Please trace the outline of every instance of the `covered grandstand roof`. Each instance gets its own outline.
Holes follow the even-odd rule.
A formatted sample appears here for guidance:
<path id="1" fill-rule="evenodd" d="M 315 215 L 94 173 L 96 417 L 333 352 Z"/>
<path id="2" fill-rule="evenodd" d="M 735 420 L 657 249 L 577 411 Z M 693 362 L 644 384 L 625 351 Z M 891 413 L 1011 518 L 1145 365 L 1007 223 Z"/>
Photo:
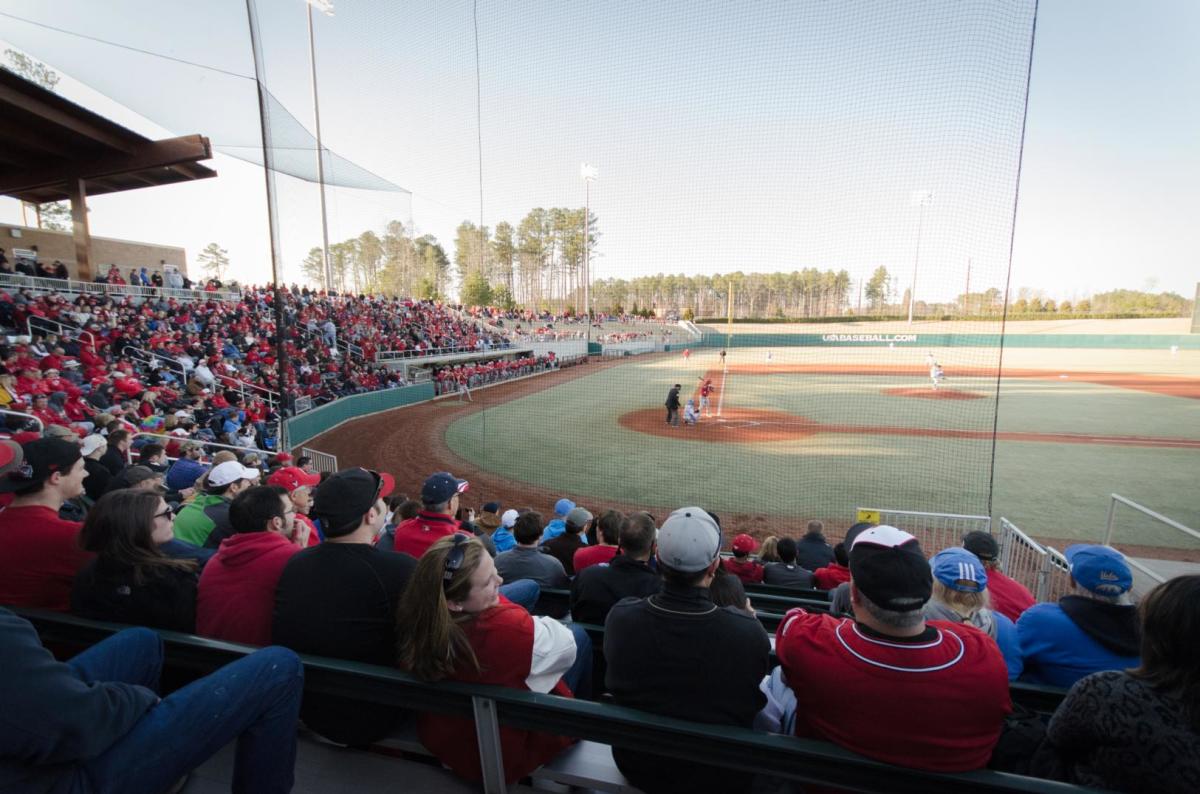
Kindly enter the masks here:
<path id="1" fill-rule="evenodd" d="M 196 162 L 213 157 L 209 139 L 198 134 L 154 141 L 92 112 L 7 70 L 0 69 L 0 194 L 36 204 L 70 199 L 69 182 L 83 179 L 88 196 L 170 184 L 217 176 L 215 171 Z"/>

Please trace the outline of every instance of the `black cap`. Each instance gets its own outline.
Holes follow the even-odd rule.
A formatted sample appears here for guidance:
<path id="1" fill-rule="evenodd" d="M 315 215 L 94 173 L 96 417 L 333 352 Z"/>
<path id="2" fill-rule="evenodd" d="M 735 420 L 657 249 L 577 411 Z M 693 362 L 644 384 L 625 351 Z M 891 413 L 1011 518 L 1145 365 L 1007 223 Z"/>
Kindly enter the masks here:
<path id="1" fill-rule="evenodd" d="M 12 492 L 42 483 L 54 473 L 67 473 L 82 456 L 79 444 L 59 438 L 35 439 L 22 445 L 24 460 L 22 464 L 11 469 L 6 476 L 0 478 L 0 493 Z"/>
<path id="2" fill-rule="evenodd" d="M 348 534 L 356 529 L 360 520 L 375 504 L 378 498 L 389 495 L 393 484 L 391 477 L 384 478 L 380 473 L 363 468 L 354 468 L 337 472 L 326 479 L 316 488 L 311 514 L 324 522 L 324 535 L 335 537 Z"/>
<path id="3" fill-rule="evenodd" d="M 883 609 L 900 612 L 912 611 L 922 608 L 932 595 L 932 571 L 915 537 L 892 526 L 883 525 L 866 530 L 858 536 L 850 550 L 849 558 L 852 581 L 859 591 L 875 604 Z"/>
<path id="4" fill-rule="evenodd" d="M 974 554 L 983 562 L 996 561 L 999 555 L 999 546 L 996 540 L 990 533 L 982 531 L 973 531 L 966 534 L 963 538 L 963 547 Z"/>

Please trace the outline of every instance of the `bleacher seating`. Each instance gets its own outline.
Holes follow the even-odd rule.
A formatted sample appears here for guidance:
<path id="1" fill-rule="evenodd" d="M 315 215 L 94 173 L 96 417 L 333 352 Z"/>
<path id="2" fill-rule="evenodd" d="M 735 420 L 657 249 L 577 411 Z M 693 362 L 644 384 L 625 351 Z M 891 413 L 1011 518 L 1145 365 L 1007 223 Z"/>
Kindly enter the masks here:
<path id="1" fill-rule="evenodd" d="M 476 719 L 484 770 L 500 770 L 498 728 L 503 725 L 569 735 L 593 742 L 564 755 L 534 776 L 601 790 L 620 790 L 620 772 L 604 763 L 603 746 L 623 746 L 694 762 L 705 762 L 815 784 L 861 790 L 885 790 L 897 792 L 933 792 L 946 791 L 1082 793 L 1093 789 L 988 770 L 945 774 L 900 767 L 868 759 L 828 743 L 724 726 L 707 725 L 664 717 L 603 702 L 573 700 L 500 687 L 449 682 L 425 683 L 396 669 L 307 655 L 304 659 L 305 691 Z M 200 676 L 253 651 L 253 647 L 162 630 L 168 669 Z M 16 611 L 34 624 L 45 643 L 73 653 L 119 631 L 123 626 L 39 610 L 24 609 Z M 484 791 L 504 791 L 503 780 L 485 780 Z"/>

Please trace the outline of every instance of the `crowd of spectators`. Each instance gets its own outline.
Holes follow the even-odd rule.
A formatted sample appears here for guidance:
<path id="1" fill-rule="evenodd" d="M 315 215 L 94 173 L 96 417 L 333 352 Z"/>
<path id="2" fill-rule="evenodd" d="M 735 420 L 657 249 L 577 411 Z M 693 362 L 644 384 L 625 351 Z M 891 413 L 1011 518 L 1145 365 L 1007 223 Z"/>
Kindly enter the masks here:
<path id="1" fill-rule="evenodd" d="M 890 526 L 856 523 L 835 547 L 815 521 L 801 538 L 725 537 L 718 516 L 700 507 L 682 507 L 660 521 L 648 513 L 590 510 L 565 497 L 541 510 L 485 501 L 477 513 L 466 504 L 469 483 L 447 472 L 433 473 L 409 500 L 387 473 L 358 468 L 322 475 L 282 454 L 254 468 L 228 451 L 207 462 L 191 453 L 172 463 L 157 449 L 114 473 L 94 445 L 54 436 L 0 443 L 0 604 L 68 611 L 88 617 L 269 647 L 211 678 L 160 700 L 153 691 L 162 649 L 144 630 L 125 631 L 66 665 L 54 661 L 25 621 L 0 609 L 0 644 L 8 671 L 0 687 L 0 784 L 51 791 L 82 775 L 102 790 L 137 766 L 135 748 L 192 735 L 177 720 L 209 707 L 223 712 L 200 741 L 153 773 L 164 788 L 231 738 L 241 735 L 238 768 L 271 792 L 290 788 L 297 719 L 332 742 L 366 746 L 414 722 L 423 745 L 458 776 L 482 779 L 471 720 L 302 693 L 297 652 L 400 667 L 422 679 L 492 684 L 565 697 L 589 698 L 603 689 L 615 703 L 660 715 L 825 740 L 882 762 L 946 773 L 991 767 L 1123 790 L 1194 791 L 1200 770 L 1200 679 L 1195 640 L 1200 628 L 1200 576 L 1178 576 L 1133 606 L 1131 572 L 1122 555 L 1104 546 L 1070 546 L 1071 590 L 1056 603 L 1035 604 L 998 570 L 996 540 L 982 532 L 929 556 L 913 535 Z M 714 765 L 687 764 L 618 746 L 613 759 L 632 784 L 648 792 L 751 791 L 754 776 Z M 505 779 L 516 782 L 575 742 L 554 732 L 501 728 Z M 746 591 L 761 582 L 829 598 L 829 612 L 791 609 L 770 639 Z M 1050 719 L 1015 721 L 1008 683 L 1019 679 L 1071 690 Z M 217 689 L 249 674 L 257 690 L 235 704 L 215 703 Z M 567 614 L 548 613 L 539 595 L 548 588 L 569 591 Z M 97 466 L 112 476 L 97 500 L 81 501 Z M 584 625 L 604 625 L 603 647 L 593 649 Z M 593 656 L 603 659 L 604 680 L 592 681 Z M 81 741 L 92 721 L 105 727 Z M 1003 609 L 991 596 L 1007 589 Z"/>
<path id="2" fill-rule="evenodd" d="M 173 298 L 136 299 L 124 296 L 40 294 L 24 289 L 0 293 L 0 325 L 14 331 L 0 343 L 0 408 L 32 414 L 47 426 L 67 427 L 82 437 L 94 432 L 106 436 L 116 428 L 272 451 L 279 414 L 302 397 L 315 407 L 343 396 L 408 385 L 403 373 L 373 362 L 377 351 L 399 351 L 413 356 L 448 350 L 479 353 L 508 345 L 501 336 L 484 332 L 437 303 L 356 296 L 329 296 L 297 288 L 284 291 L 284 367 L 288 385 L 286 400 L 280 400 L 273 291 L 263 288 L 245 290 L 240 301 L 180 302 Z M 439 392 L 465 385 L 475 386 L 554 367 L 553 353 L 546 356 L 471 362 L 437 371 Z M 33 336 L 19 336 L 32 318 Z M 8 421 L 9 430 L 22 430 L 17 421 Z M 51 329 L 80 329 L 60 335 Z"/>

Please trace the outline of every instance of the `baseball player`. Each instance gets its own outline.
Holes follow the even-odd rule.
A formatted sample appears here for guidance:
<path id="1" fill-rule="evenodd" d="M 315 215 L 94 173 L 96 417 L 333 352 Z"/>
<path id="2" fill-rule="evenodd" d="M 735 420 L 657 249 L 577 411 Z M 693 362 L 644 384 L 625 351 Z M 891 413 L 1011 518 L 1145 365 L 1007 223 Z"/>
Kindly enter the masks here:
<path id="1" fill-rule="evenodd" d="M 682 354 L 684 360 L 686 363 L 689 359 L 691 354 L 690 348 L 685 348 Z"/>
<path id="2" fill-rule="evenodd" d="M 932 388 L 936 391 L 940 383 L 944 382 L 944 372 L 941 366 L 934 360 L 930 367 L 929 374 L 932 384 Z"/>
<path id="3" fill-rule="evenodd" d="M 695 399 L 689 399 L 686 404 L 684 411 L 684 421 L 687 426 L 695 426 L 699 420 L 700 416 L 695 404 Z"/>
<path id="4" fill-rule="evenodd" d="M 715 388 L 712 383 L 711 379 L 700 376 L 699 378 L 702 382 L 700 388 L 700 410 L 707 416 L 711 417 L 710 404 L 710 397 Z"/>

